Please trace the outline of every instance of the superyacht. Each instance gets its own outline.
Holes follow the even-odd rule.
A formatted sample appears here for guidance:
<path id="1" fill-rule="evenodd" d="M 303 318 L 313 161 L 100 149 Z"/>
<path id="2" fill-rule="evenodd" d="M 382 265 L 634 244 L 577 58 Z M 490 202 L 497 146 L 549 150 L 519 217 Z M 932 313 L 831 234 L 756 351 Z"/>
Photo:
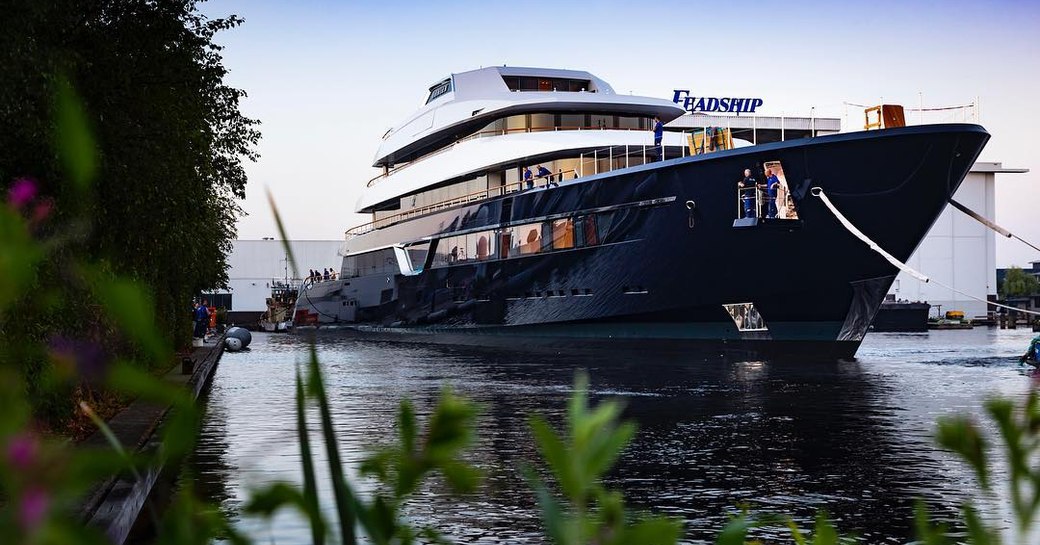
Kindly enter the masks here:
<path id="1" fill-rule="evenodd" d="M 719 129 L 661 134 L 660 128 L 685 112 L 669 100 L 620 94 L 602 79 L 583 71 L 492 66 L 451 75 L 431 86 L 422 108 L 383 136 L 373 164 L 381 172 L 368 182 L 355 208 L 372 220 L 346 231 L 339 278 L 302 285 L 294 313 L 295 327 L 341 327 L 377 336 L 456 343 L 515 344 L 520 339 L 553 339 L 565 343 L 588 340 L 681 342 L 772 356 L 853 357 L 898 270 L 848 231 L 814 194 L 822 190 L 851 223 L 897 259 L 906 260 L 929 230 L 990 137 L 979 125 L 951 124 L 888 128 L 753 145 Z"/>

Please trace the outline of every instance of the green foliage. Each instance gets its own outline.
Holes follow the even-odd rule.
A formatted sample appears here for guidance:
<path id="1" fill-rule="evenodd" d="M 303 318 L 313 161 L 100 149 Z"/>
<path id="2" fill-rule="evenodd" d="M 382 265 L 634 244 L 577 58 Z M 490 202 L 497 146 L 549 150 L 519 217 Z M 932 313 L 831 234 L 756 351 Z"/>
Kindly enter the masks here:
<path id="1" fill-rule="evenodd" d="M 0 188 L 5 192 L 24 179 L 33 182 L 37 196 L 16 214 L 5 206 L 0 215 L 5 244 L 0 251 L 0 302 L 13 303 L 18 319 L 0 313 L 0 347 L 0 357 L 26 367 L 36 414 L 58 428 L 72 416 L 75 405 L 69 391 L 56 396 L 39 383 L 51 364 L 44 352 L 20 347 L 28 343 L 44 344 L 55 334 L 101 342 L 129 360 L 168 362 L 150 357 L 172 346 L 186 346 L 190 335 L 190 300 L 196 293 L 227 283 L 227 262 L 246 179 L 242 161 L 256 159 L 257 123 L 238 111 L 244 93 L 223 83 L 226 73 L 214 35 L 242 23 L 238 17 L 210 20 L 198 13 L 196 0 L 141 2 L 134 0 L 38 0 L 6 3 L 0 21 L 0 127 Z M 131 281 L 147 295 L 149 320 L 160 330 L 159 342 L 141 345 L 135 336 L 124 312 L 117 310 L 118 325 L 106 320 L 99 306 L 119 307 L 127 285 L 107 286 L 115 277 Z M 73 266 L 85 261 L 102 267 L 102 274 L 84 278 Z M 125 350 L 140 345 L 148 359 Z M 45 243 L 40 246 L 27 245 L 29 235 Z M 28 219 L 19 226 L 12 214 Z"/>
<path id="2" fill-rule="evenodd" d="M 1040 510 L 1040 394 L 1032 389 L 1022 407 L 1016 407 L 1010 400 L 998 398 L 987 401 L 986 411 L 990 419 L 996 424 L 1008 473 L 1007 492 L 1011 501 L 1011 511 L 1014 518 L 1015 543 L 1025 543 Z M 973 469 L 984 491 L 992 499 L 989 462 L 992 458 L 991 447 L 976 424 L 969 419 L 957 416 L 940 419 L 936 438 L 940 445 L 956 454 Z M 973 504 L 969 501 L 961 508 L 969 534 L 969 543 L 976 545 L 998 545 L 1002 543 L 999 527 L 991 527 L 980 518 Z M 936 539 L 935 543 L 945 543 Z"/>
<path id="3" fill-rule="evenodd" d="M 1040 289 L 1040 283 L 1035 276 L 1025 273 L 1020 267 L 1012 266 L 1007 271 L 1003 282 L 1001 286 L 1001 292 L 1004 297 L 1025 296 L 1036 294 Z"/>
<path id="4" fill-rule="evenodd" d="M 565 545 L 642 543 L 647 544 L 676 544 L 681 531 L 681 523 L 678 519 L 627 512 L 621 492 L 604 489 L 602 480 L 635 434 L 635 423 L 618 422 L 622 408 L 618 401 L 606 401 L 591 409 L 588 405 L 587 376 L 581 372 L 575 379 L 575 392 L 569 402 L 564 431 L 557 433 L 542 417 L 532 416 L 530 423 L 539 451 L 562 494 L 562 501 L 553 494 L 534 470 L 527 470 L 528 479 L 536 492 L 547 534 L 557 544 Z"/>
<path id="5" fill-rule="evenodd" d="M 405 502 L 431 474 L 439 473 L 455 492 L 464 493 L 474 490 L 480 473 L 460 458 L 461 453 L 472 443 L 477 411 L 473 404 L 444 389 L 423 433 L 410 403 L 402 402 L 398 416 L 398 441 L 375 452 L 362 463 L 361 473 L 377 477 L 383 487 L 369 500 L 360 499 L 346 478 L 338 455 L 338 445 L 318 360 L 312 345 L 308 376 L 305 381 L 297 371 L 296 408 L 304 480 L 302 490 L 288 483 L 275 483 L 254 493 L 246 508 L 247 512 L 269 517 L 283 507 L 291 507 L 303 513 L 310 521 L 313 543 L 320 544 L 326 542 L 328 527 L 323 518 L 316 492 L 316 479 L 306 414 L 309 400 L 317 406 L 320 419 L 319 425 L 325 445 L 339 523 L 337 541 L 346 544 L 358 543 L 360 531 L 374 544 L 413 543 L 419 538 L 440 540 L 434 528 L 416 528 L 405 521 L 401 511 Z"/>

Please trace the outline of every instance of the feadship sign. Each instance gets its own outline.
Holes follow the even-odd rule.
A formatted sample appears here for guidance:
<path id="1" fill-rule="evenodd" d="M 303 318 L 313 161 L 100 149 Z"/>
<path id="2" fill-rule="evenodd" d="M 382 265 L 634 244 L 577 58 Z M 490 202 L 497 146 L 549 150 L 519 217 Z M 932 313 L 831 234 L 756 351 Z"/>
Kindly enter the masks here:
<path id="1" fill-rule="evenodd" d="M 742 113 L 754 113 L 757 107 L 761 106 L 764 101 L 760 98 L 738 98 L 726 97 L 722 98 L 712 97 L 692 97 L 689 90 L 675 89 L 672 101 L 680 105 L 689 112 L 717 112 Z"/>

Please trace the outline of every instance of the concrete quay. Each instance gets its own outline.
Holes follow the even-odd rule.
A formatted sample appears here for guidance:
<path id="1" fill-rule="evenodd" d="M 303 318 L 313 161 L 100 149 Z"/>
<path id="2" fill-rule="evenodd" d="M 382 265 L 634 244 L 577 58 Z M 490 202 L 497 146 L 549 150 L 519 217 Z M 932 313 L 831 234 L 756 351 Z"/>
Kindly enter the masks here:
<path id="1" fill-rule="evenodd" d="M 164 470 L 177 468 L 151 467 L 137 475 L 131 474 L 113 476 L 98 484 L 89 492 L 80 508 L 80 517 L 89 525 L 100 529 L 114 545 L 125 544 L 138 520 L 145 511 L 152 509 L 150 497 L 160 481 L 160 476 Z M 153 452 L 160 447 L 160 428 L 170 408 L 138 399 L 107 422 L 112 432 L 128 453 Z M 185 364 L 175 366 L 163 378 L 166 382 L 187 388 L 196 401 L 207 389 L 224 350 L 224 337 L 220 336 L 200 347 L 193 348 L 190 357 L 190 371 Z M 82 442 L 81 446 L 91 448 L 106 448 L 110 444 L 101 432 L 97 431 Z"/>

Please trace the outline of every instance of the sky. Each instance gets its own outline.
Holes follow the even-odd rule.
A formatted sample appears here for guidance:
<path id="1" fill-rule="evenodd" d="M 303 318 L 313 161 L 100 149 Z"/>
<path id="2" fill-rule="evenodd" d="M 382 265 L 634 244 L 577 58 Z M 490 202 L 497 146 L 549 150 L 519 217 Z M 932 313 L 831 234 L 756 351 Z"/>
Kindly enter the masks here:
<path id="1" fill-rule="evenodd" d="M 761 115 L 815 115 L 860 121 L 863 112 L 844 103 L 943 106 L 980 102 L 981 122 L 993 136 L 979 160 L 1002 162 L 1005 167 L 1028 168 L 1030 173 L 997 175 L 996 222 L 1030 241 L 1040 243 L 1040 157 L 1036 135 L 1040 127 L 1040 1 L 703 2 L 592 2 L 318 1 L 211 0 L 200 7 L 210 18 L 238 14 L 246 23 L 218 35 L 228 73 L 226 82 L 249 93 L 240 106 L 245 115 L 261 120 L 260 160 L 246 166 L 249 180 L 237 237 L 246 240 L 278 235 L 265 193 L 272 193 L 291 239 L 340 240 L 345 230 L 369 219 L 352 211 L 363 186 L 379 172 L 371 166 L 381 135 L 421 107 L 430 86 L 450 74 L 498 64 L 587 70 L 609 82 L 617 92 L 671 99 L 674 89 L 691 89 L 696 96 L 748 96 L 764 98 Z M 997 266 L 1026 265 L 1040 255 L 1020 242 L 997 237 Z"/>

